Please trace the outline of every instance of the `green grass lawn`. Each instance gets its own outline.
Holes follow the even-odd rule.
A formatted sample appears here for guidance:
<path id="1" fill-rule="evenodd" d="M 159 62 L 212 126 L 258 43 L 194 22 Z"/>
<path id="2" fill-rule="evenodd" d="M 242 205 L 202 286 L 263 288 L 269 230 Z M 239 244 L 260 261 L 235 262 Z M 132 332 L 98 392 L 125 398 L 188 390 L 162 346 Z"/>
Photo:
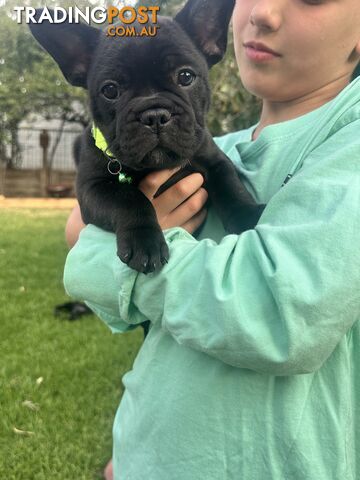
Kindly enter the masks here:
<path id="1" fill-rule="evenodd" d="M 137 331 L 121 335 L 112 335 L 106 326 L 93 315 L 74 322 L 53 317 L 54 306 L 68 300 L 62 285 L 62 273 L 67 250 L 64 239 L 64 225 L 68 212 L 52 210 L 0 210 L 0 480 L 89 480 L 102 478 L 102 470 L 111 454 L 111 431 L 113 418 L 122 393 L 121 377 L 131 366 L 142 339 L 142 331 Z"/>

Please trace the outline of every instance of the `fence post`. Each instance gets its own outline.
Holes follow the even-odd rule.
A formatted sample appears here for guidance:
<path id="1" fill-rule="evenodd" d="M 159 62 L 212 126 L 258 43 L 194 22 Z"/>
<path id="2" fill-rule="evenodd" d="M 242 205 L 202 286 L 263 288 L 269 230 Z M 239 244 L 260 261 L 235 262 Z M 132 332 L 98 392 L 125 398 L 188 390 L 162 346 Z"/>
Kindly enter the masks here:
<path id="1" fill-rule="evenodd" d="M 42 196 L 47 197 L 47 188 L 49 184 L 49 176 L 48 153 L 48 149 L 50 141 L 50 136 L 46 129 L 43 129 L 39 137 L 39 142 L 41 147 L 43 151 L 42 158 L 42 169 L 40 173 L 41 190 Z"/>
<path id="2" fill-rule="evenodd" d="M 6 167 L 6 163 L 0 156 L 0 197 L 3 197 L 5 194 L 5 183 Z"/>
<path id="3" fill-rule="evenodd" d="M 2 145 L 0 145 L 0 198 L 5 196 L 5 178 L 7 161 L 6 158 L 6 150 L 5 152 L 6 147 Z"/>

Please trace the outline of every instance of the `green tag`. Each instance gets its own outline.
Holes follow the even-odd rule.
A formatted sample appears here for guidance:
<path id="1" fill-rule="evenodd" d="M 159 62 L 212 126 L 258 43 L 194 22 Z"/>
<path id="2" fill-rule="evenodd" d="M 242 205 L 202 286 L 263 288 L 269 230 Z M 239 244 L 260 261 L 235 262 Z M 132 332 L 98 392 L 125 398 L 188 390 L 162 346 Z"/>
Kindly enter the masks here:
<path id="1" fill-rule="evenodd" d="M 133 180 L 132 177 L 127 175 L 123 173 L 119 173 L 119 182 L 122 183 L 127 183 L 131 184 Z"/>

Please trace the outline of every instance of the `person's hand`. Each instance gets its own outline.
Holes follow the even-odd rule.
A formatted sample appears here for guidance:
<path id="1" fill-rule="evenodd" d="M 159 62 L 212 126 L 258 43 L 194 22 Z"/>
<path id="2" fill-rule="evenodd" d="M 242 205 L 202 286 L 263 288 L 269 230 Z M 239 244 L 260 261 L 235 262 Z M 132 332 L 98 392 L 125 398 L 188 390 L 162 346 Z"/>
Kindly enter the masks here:
<path id="1" fill-rule="evenodd" d="M 202 224 L 206 217 L 207 211 L 204 207 L 208 197 L 206 190 L 202 186 L 204 180 L 201 174 L 197 173 L 188 176 L 184 178 L 154 199 L 153 197 L 160 186 L 168 180 L 178 169 L 172 170 L 163 170 L 158 172 L 154 172 L 145 177 L 139 184 L 139 189 L 147 196 L 154 206 L 160 226 L 163 230 L 169 228 L 179 226 L 192 233 Z M 77 241 L 81 231 L 85 226 L 82 219 L 79 205 L 77 204 L 69 215 L 66 226 L 65 235 L 69 247 L 73 247 Z"/>
<path id="2" fill-rule="evenodd" d="M 192 174 L 184 178 L 172 186 L 156 198 L 154 196 L 160 186 L 166 182 L 178 169 L 170 170 L 169 169 L 150 173 L 140 183 L 138 187 L 152 203 L 156 211 L 158 222 L 163 230 L 173 227 L 179 226 L 192 233 L 203 223 L 207 215 L 207 211 L 204 207 L 208 197 L 206 190 L 202 187 L 204 180 L 203 176 L 199 173 Z"/>
<path id="3" fill-rule="evenodd" d="M 85 225 L 82 219 L 79 204 L 77 204 L 72 211 L 69 216 L 66 224 L 65 233 L 65 237 L 69 247 L 73 247 L 77 241 L 81 231 L 85 226 Z"/>

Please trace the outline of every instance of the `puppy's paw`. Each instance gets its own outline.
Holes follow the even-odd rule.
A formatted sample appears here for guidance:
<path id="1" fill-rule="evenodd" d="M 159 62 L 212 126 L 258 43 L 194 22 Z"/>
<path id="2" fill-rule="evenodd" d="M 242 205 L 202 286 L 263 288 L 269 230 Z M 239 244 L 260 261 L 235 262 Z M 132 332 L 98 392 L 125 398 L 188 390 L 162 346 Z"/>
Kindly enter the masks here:
<path id="1" fill-rule="evenodd" d="M 239 234 L 247 230 L 254 228 L 258 221 L 266 205 L 241 205 L 237 207 L 232 206 L 230 213 L 224 221 L 224 226 L 226 230 L 230 233 L 234 233 Z"/>
<path id="2" fill-rule="evenodd" d="M 169 250 L 164 238 L 163 234 L 160 229 L 148 227 L 149 228 L 137 228 L 119 233 L 117 237 L 118 253 L 119 258 L 131 268 L 138 271 L 146 274 L 161 269 L 169 259 Z"/>

